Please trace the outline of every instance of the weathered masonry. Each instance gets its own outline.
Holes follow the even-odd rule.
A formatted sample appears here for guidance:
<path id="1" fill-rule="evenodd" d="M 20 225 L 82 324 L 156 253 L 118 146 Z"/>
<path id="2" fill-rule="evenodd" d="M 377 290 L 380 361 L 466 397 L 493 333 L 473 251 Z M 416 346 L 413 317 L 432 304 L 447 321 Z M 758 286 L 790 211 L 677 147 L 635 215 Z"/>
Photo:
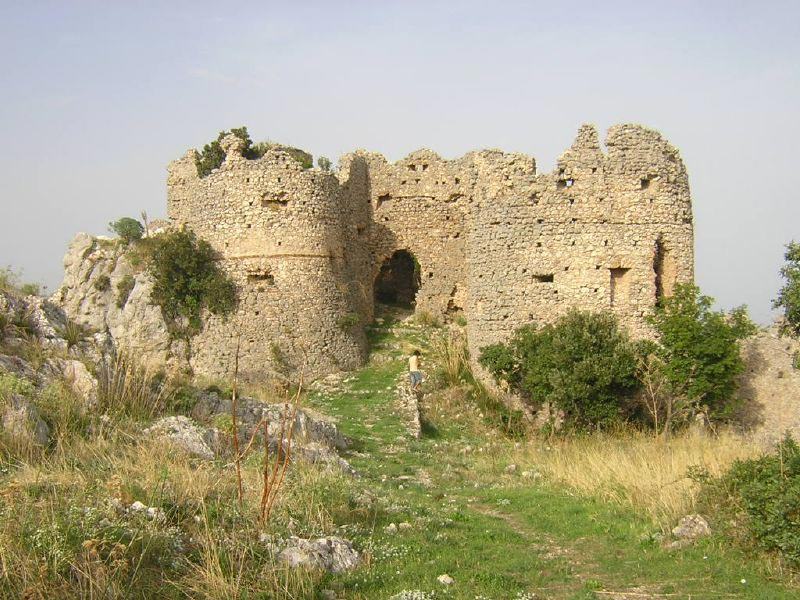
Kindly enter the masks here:
<path id="1" fill-rule="evenodd" d="M 193 365 L 198 372 L 225 374 L 230 367 L 235 337 L 241 332 L 243 373 L 252 378 L 268 376 L 271 370 L 304 368 L 310 376 L 358 366 L 365 357 L 364 325 L 372 319 L 375 301 L 408 304 L 437 315 L 465 313 L 472 354 L 485 345 L 505 338 L 522 323 L 551 321 L 571 307 L 614 311 L 634 335 L 648 335 L 644 317 L 661 295 L 669 295 L 677 282 L 693 280 L 693 225 L 687 173 L 678 153 L 659 133 L 633 124 L 611 127 L 602 150 L 596 128 L 583 125 L 572 147 L 561 156 L 553 173 L 538 174 L 533 157 L 493 150 L 470 153 L 456 160 L 445 160 L 429 150 L 420 150 L 391 165 L 382 155 L 360 151 L 342 157 L 338 174 L 304 169 L 281 150 L 269 151 L 261 160 L 244 159 L 239 140 L 229 135 L 223 142 L 227 157 L 220 169 L 203 178 L 197 176 L 194 151 L 170 164 L 168 180 L 169 218 L 175 226 L 187 226 L 215 245 L 241 289 L 238 314 L 226 320 L 211 318 L 193 346 Z"/>

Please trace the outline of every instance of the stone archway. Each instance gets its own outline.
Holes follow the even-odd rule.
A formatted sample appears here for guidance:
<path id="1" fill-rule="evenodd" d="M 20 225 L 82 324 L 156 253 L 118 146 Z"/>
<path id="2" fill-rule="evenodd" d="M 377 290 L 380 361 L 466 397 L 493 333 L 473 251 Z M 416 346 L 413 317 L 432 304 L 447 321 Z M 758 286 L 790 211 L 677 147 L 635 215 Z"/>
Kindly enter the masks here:
<path id="1" fill-rule="evenodd" d="M 420 286 L 420 273 L 419 264 L 413 255 L 407 250 L 397 250 L 388 258 L 384 261 L 374 282 L 374 298 L 376 303 L 400 306 L 406 308 L 414 308 L 416 301 L 416 296 Z"/>

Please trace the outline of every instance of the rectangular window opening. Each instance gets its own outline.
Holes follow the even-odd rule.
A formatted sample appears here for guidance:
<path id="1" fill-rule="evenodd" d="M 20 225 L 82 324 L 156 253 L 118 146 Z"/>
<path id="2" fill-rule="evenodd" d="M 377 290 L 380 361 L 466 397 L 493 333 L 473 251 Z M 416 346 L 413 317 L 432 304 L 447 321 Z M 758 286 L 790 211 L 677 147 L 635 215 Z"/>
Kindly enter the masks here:
<path id="1" fill-rule="evenodd" d="M 628 299 L 630 287 L 630 268 L 621 268 L 613 268 L 609 269 L 610 277 L 610 304 L 612 306 L 626 302 Z"/>

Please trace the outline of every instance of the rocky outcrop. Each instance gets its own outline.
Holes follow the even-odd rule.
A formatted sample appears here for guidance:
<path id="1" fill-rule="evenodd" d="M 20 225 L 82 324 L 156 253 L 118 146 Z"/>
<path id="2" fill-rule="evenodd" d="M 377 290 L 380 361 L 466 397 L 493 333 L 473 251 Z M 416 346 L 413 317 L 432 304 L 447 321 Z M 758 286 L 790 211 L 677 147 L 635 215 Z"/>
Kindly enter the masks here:
<path id="1" fill-rule="evenodd" d="M 63 335 L 68 319 L 63 310 L 55 304 L 43 298 L 35 296 L 22 296 L 0 290 L 0 315 L 7 324 L 5 330 L 1 332 L 0 339 L 23 338 L 27 336 L 33 336 L 44 346 L 51 349 L 61 349 L 66 350 L 68 345 Z"/>
<path id="2" fill-rule="evenodd" d="M 65 271 L 63 283 L 51 300 L 60 306 L 69 318 L 95 333 L 97 341 L 107 348 L 122 349 L 132 353 L 144 364 L 153 366 L 185 364 L 186 350 L 183 344 L 172 341 L 159 307 L 150 301 L 153 283 L 150 277 L 132 266 L 128 255 L 118 243 L 104 238 L 96 238 L 81 232 L 72 241 L 64 258 Z"/>
<path id="3" fill-rule="evenodd" d="M 329 537 L 314 539 L 306 539 L 293 536 L 287 540 L 270 543 L 272 549 L 276 552 L 278 560 L 293 568 L 302 567 L 324 570 L 331 573 L 341 573 L 349 571 L 359 566 L 361 559 L 359 552 L 354 549 L 350 541 L 336 537 Z"/>
<path id="4" fill-rule="evenodd" d="M 213 460 L 221 447 L 221 434 L 216 428 L 204 428 L 199 426 L 186 416 L 172 416 L 160 419 L 148 428 L 144 430 L 143 434 L 164 439 L 189 454 L 207 460 Z"/>
<path id="5" fill-rule="evenodd" d="M 248 398 L 240 398 L 238 402 L 237 419 L 240 447 L 245 447 L 252 438 L 257 445 L 263 444 L 263 437 L 259 434 L 264 422 L 268 425 L 268 442 L 273 453 L 288 449 L 290 433 L 292 456 L 314 464 L 322 465 L 352 475 L 356 473 L 347 461 L 339 456 L 336 451 L 346 449 L 349 443 L 330 419 L 307 409 L 298 409 L 292 421 L 287 415 L 287 423 L 282 427 L 285 411 L 293 412 L 290 404 L 271 404 Z M 222 455 L 229 455 L 231 450 L 229 437 L 213 427 L 205 427 L 200 423 L 208 423 L 218 416 L 227 416 L 231 414 L 231 402 L 212 392 L 199 393 L 198 400 L 192 412 L 193 419 L 185 416 L 167 417 L 159 420 L 145 430 L 145 434 L 162 438 L 192 455 L 209 460 Z"/>
<path id="6" fill-rule="evenodd" d="M 348 448 L 349 442 L 331 419 L 306 408 L 297 410 L 292 423 L 288 423 L 284 432 L 284 437 L 288 437 L 290 427 L 294 430 L 292 434 L 294 442 L 305 443 L 314 443 L 335 450 L 342 450 Z M 242 397 L 237 401 L 237 418 L 241 439 L 246 442 L 253 435 L 253 430 L 267 420 L 270 439 L 276 440 L 280 437 L 282 419 L 286 410 L 292 411 L 290 405 L 285 403 L 266 403 L 252 398 Z M 199 395 L 198 400 L 191 414 L 197 421 L 208 421 L 217 415 L 231 415 L 231 401 L 214 392 L 204 392 Z"/>

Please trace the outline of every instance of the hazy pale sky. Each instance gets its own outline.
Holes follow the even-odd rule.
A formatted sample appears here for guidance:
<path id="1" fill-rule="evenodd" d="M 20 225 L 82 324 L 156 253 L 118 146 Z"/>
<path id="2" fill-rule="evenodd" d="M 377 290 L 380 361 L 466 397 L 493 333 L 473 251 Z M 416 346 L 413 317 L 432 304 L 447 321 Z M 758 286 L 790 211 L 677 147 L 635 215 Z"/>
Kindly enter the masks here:
<path id="1" fill-rule="evenodd" d="M 569 146 L 582 122 L 593 122 L 604 132 L 612 123 L 637 122 L 660 130 L 680 151 L 689 171 L 695 217 L 697 282 L 724 307 L 747 303 L 756 320 L 769 320 L 785 243 L 800 236 L 800 167 L 800 1 L 519 2 L 427 1 L 245 2 L 21 2 L 0 0 L 0 182 L 0 264 L 22 269 L 25 279 L 44 282 L 53 290 L 61 280 L 63 250 L 76 231 L 104 233 L 109 220 L 146 211 L 152 217 L 164 216 L 166 163 L 231 127 L 247 125 L 253 138 L 278 140 L 333 158 L 360 147 L 381 152 L 393 161 L 420 147 L 429 147 L 449 159 L 486 146 L 535 155 L 541 172 L 553 168 L 557 156 Z"/>

